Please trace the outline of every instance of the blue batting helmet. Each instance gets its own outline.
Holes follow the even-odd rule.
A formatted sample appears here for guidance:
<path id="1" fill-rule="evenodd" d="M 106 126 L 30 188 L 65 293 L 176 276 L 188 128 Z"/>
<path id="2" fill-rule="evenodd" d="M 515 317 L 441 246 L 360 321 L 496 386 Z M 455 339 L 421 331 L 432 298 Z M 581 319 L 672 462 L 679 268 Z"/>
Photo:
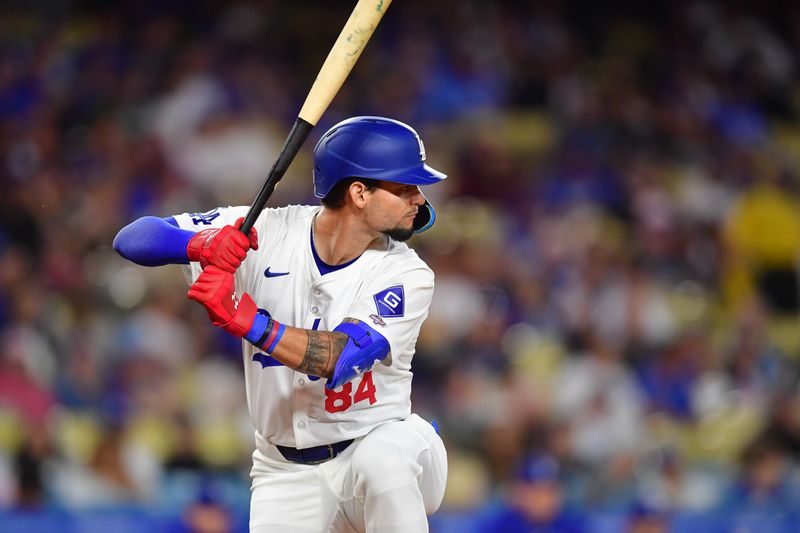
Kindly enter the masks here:
<path id="1" fill-rule="evenodd" d="M 446 175 L 424 164 L 426 157 L 423 143 L 414 129 L 404 123 L 387 118 L 371 116 L 361 116 L 348 119 L 335 125 L 322 136 L 314 150 L 314 195 L 319 198 L 324 198 L 338 182 L 348 178 L 367 178 L 413 185 L 429 185 L 445 179 Z M 426 199 L 414 221 L 414 229 L 416 233 L 424 231 L 433 225 L 435 218 L 434 209 Z"/>

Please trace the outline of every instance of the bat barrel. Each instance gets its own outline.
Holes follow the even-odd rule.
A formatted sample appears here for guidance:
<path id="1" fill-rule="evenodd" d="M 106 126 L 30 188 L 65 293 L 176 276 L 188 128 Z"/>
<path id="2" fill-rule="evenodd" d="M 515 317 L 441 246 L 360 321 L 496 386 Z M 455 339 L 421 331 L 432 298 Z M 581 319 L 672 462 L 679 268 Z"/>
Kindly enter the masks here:
<path id="1" fill-rule="evenodd" d="M 276 185 L 283 177 L 290 164 L 310 133 L 314 126 L 301 118 L 297 118 L 277 158 L 270 171 L 266 180 L 247 213 L 240 230 L 247 235 L 265 206 Z"/>
<path id="2" fill-rule="evenodd" d="M 248 234 L 277 184 L 281 179 L 310 132 L 330 103 L 354 65 L 392 0 L 359 0 L 319 72 L 283 147 L 266 180 L 246 216 L 241 229 L 243 233 Z"/>

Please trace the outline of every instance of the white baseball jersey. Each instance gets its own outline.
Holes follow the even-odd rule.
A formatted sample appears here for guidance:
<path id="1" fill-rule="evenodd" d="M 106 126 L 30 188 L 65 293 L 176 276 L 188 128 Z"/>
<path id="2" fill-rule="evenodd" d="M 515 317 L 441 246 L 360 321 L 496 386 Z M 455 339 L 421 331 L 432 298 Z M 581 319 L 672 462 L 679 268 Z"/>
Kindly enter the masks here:
<path id="1" fill-rule="evenodd" d="M 302 448 L 333 443 L 362 436 L 385 421 L 405 419 L 411 413 L 410 396 L 412 376 L 410 366 L 420 328 L 427 315 L 433 292 L 434 274 L 407 245 L 386 238 L 380 248 L 369 249 L 347 267 L 321 275 L 312 251 L 311 234 L 312 217 L 322 208 L 318 206 L 290 206 L 264 210 L 255 223 L 259 238 L 259 250 L 250 251 L 235 276 L 237 296 L 247 291 L 260 308 L 266 309 L 274 319 L 286 325 L 307 329 L 331 331 L 347 317 L 360 319 L 389 340 L 391 354 L 385 361 L 333 391 L 325 390 L 325 379 L 314 378 L 286 367 L 248 342 L 242 341 L 248 405 L 255 429 L 257 448 L 263 452 L 267 441 L 273 444 Z M 227 207 L 200 214 L 184 214 L 174 217 L 181 228 L 195 231 L 232 224 L 247 213 L 248 207 Z M 202 270 L 197 262 L 185 268 L 193 281 Z"/>

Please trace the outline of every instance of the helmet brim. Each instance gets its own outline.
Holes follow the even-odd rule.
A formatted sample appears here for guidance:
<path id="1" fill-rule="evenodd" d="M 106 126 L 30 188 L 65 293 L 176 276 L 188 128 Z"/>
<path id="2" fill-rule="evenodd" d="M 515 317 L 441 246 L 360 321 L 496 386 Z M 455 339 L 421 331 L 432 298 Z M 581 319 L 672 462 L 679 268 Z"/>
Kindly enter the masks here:
<path id="1" fill-rule="evenodd" d="M 373 179 L 413 185 L 429 185 L 437 183 L 447 178 L 447 175 L 425 164 L 409 170 L 404 170 L 391 175 L 376 175 Z"/>

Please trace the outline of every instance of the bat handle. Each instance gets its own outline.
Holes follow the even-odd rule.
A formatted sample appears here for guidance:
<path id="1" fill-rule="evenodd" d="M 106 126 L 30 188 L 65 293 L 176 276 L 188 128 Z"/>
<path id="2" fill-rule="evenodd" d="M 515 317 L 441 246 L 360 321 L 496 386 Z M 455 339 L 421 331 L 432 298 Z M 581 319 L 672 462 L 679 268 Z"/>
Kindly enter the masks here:
<path id="1" fill-rule="evenodd" d="M 300 117 L 295 122 L 285 142 L 262 187 L 247 213 L 240 229 L 246 235 L 248 234 L 273 192 L 277 183 L 281 180 L 292 161 L 314 126 Z"/>

